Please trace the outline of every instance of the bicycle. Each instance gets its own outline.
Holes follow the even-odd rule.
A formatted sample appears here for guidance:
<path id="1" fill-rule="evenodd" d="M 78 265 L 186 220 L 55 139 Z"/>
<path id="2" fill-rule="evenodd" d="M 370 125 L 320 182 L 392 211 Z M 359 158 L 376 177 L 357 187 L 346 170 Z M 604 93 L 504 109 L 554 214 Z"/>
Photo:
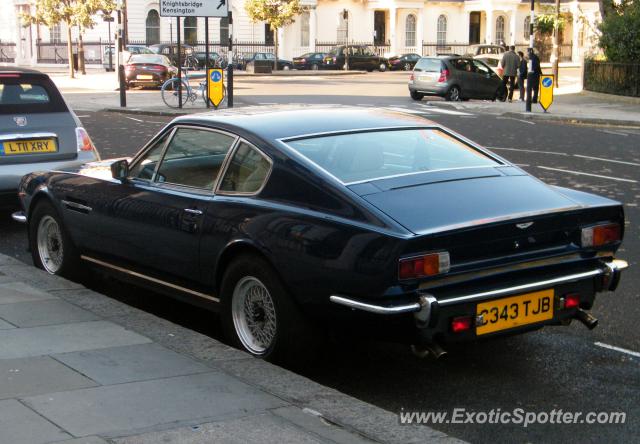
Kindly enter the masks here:
<path id="1" fill-rule="evenodd" d="M 189 101 L 194 104 L 200 95 L 206 106 L 208 100 L 207 89 L 207 84 L 206 80 L 199 83 L 197 90 L 192 87 L 190 83 L 190 77 L 187 70 L 185 76 L 180 79 L 175 77 L 168 80 L 162 85 L 161 90 L 162 99 L 166 105 L 172 108 L 180 108 L 180 92 L 182 99 L 182 107 Z M 224 90 L 224 98 L 221 104 L 226 100 L 226 86 L 223 86 Z"/>

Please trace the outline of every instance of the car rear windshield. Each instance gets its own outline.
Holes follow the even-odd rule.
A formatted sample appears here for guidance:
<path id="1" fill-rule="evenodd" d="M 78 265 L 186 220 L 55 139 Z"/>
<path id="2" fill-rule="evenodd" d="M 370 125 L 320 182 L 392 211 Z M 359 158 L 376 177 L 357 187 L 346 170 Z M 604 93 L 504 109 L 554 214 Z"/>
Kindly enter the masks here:
<path id="1" fill-rule="evenodd" d="M 129 64 L 136 63 L 159 64 L 165 65 L 170 64 L 168 58 L 165 56 L 154 54 L 137 54 L 131 56 L 128 61 Z"/>
<path id="2" fill-rule="evenodd" d="M 67 109 L 55 86 L 49 79 L 36 76 L 8 73 L 0 73 L 0 114 L 34 113 L 57 112 L 67 111 Z"/>
<path id="3" fill-rule="evenodd" d="M 286 144 L 345 183 L 368 181 L 386 177 L 455 168 L 497 166 L 498 162 L 480 151 L 462 142 L 439 129 L 417 129 L 385 130 L 363 132 L 289 140 Z"/>
<path id="4" fill-rule="evenodd" d="M 417 63 L 414 68 L 415 71 L 434 72 L 440 72 L 441 70 L 442 64 L 441 60 L 432 58 L 421 58 Z"/>

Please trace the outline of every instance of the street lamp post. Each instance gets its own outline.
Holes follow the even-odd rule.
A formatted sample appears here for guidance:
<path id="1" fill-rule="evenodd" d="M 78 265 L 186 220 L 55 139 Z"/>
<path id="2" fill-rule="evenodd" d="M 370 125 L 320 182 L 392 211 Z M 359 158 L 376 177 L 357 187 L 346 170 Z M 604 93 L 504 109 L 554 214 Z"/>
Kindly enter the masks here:
<path id="1" fill-rule="evenodd" d="M 534 0 L 531 0 L 530 5 L 530 26 L 529 47 L 532 54 L 534 45 L 534 33 L 535 13 L 534 9 L 535 5 Z M 527 72 L 526 102 L 526 112 L 531 112 L 532 98 L 532 82 L 534 76 Z"/>
<path id="2" fill-rule="evenodd" d="M 349 23 L 348 21 L 349 13 L 347 9 L 343 9 L 342 15 L 344 22 L 345 20 L 346 28 L 346 36 L 345 57 L 345 61 L 344 70 L 349 70 Z"/>

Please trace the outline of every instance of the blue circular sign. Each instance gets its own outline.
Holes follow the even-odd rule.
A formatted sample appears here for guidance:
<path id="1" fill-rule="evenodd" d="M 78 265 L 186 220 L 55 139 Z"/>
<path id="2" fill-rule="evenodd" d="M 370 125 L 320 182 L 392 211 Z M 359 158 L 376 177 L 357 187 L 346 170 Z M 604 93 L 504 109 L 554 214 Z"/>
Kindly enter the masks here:
<path id="1" fill-rule="evenodd" d="M 549 77 L 543 79 L 542 84 L 545 87 L 551 87 L 552 85 L 552 79 Z"/>
<path id="2" fill-rule="evenodd" d="M 211 74 L 211 79 L 213 82 L 217 82 L 221 81 L 222 77 L 221 73 L 218 71 L 213 71 Z"/>

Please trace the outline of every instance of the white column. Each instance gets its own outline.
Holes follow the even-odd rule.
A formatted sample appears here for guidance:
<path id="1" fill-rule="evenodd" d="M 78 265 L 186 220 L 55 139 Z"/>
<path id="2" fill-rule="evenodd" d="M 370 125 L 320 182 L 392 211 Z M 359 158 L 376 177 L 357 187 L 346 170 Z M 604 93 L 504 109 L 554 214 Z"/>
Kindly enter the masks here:
<path id="1" fill-rule="evenodd" d="M 572 21 L 572 63 L 580 63 L 580 59 L 581 49 L 579 46 L 579 38 L 580 28 L 582 24 L 579 19 L 579 16 L 577 2 L 571 5 Z"/>
<path id="2" fill-rule="evenodd" d="M 374 42 L 378 37 L 374 35 L 375 29 L 375 14 L 373 9 L 367 9 L 366 14 L 366 26 L 365 28 L 367 33 L 364 41 L 368 42 L 369 41 Z"/>
<path id="3" fill-rule="evenodd" d="M 285 58 L 284 28 L 278 28 L 277 33 L 278 31 L 278 57 L 281 58 Z"/>
<path id="4" fill-rule="evenodd" d="M 470 30 L 470 13 L 472 12 L 467 11 L 463 11 L 464 16 L 463 17 L 463 27 L 466 31 L 466 36 L 462 39 L 462 43 L 463 42 L 471 43 L 469 42 Z M 457 38 L 453 40 L 457 42 Z M 450 41 L 450 38 L 446 39 Z"/>
<path id="5" fill-rule="evenodd" d="M 416 43 L 417 49 L 417 53 L 421 55 L 423 54 L 424 27 L 423 12 L 425 8 L 419 8 L 417 15 Z"/>
<path id="6" fill-rule="evenodd" d="M 492 44 L 494 39 L 495 22 L 494 20 L 493 11 L 491 8 L 487 8 L 485 15 L 486 18 L 485 23 L 485 43 Z"/>
<path id="7" fill-rule="evenodd" d="M 517 9 L 515 8 L 511 10 L 510 19 L 510 40 L 509 38 L 510 45 L 515 45 L 517 41 Z"/>
<path id="8" fill-rule="evenodd" d="M 389 7 L 390 35 L 390 50 L 391 54 L 396 54 L 398 45 L 397 44 L 396 26 L 397 16 L 397 11 L 395 7 Z"/>
<path id="9" fill-rule="evenodd" d="M 317 30 L 317 18 L 316 7 L 312 7 L 309 11 L 309 52 L 315 52 L 316 48 Z"/>

